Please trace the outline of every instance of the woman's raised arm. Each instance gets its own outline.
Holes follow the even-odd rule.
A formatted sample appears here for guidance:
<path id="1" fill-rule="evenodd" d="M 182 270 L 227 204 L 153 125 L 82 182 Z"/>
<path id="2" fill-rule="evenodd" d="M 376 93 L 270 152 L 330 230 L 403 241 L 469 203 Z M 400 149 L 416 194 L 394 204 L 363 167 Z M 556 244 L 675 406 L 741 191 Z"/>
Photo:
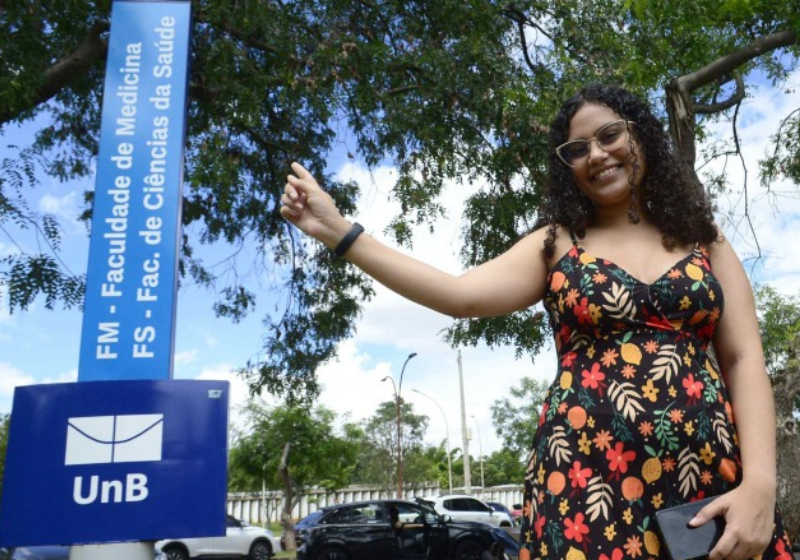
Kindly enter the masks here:
<path id="1" fill-rule="evenodd" d="M 525 237 L 502 255 L 458 276 L 451 275 L 386 246 L 366 234 L 361 234 L 345 253 L 346 258 L 376 280 L 404 297 L 437 311 L 455 317 L 479 317 L 500 315 L 527 308 L 540 300 L 545 291 L 548 266 L 541 252 L 545 233 L 543 228 Z M 294 174 L 289 176 L 282 199 L 281 215 L 300 229 L 333 250 L 353 227 L 339 212 L 330 196 L 320 187 L 312 175 L 298 163 L 292 163 Z"/>

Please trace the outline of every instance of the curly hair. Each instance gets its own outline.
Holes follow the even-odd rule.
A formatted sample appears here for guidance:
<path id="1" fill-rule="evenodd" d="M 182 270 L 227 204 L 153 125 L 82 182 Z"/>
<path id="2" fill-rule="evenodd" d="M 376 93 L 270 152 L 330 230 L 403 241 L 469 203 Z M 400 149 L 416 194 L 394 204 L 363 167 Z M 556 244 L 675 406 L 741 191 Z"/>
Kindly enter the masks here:
<path id="1" fill-rule="evenodd" d="M 633 188 L 629 218 L 630 223 L 638 223 L 640 212 L 662 232 L 662 243 L 667 250 L 673 250 L 678 245 L 698 242 L 709 245 L 719 237 L 713 218 L 713 207 L 709 197 L 701 185 L 691 178 L 685 165 L 675 156 L 661 122 L 655 117 L 647 105 L 625 89 L 615 86 L 595 84 L 584 88 L 564 103 L 550 127 L 549 140 L 549 176 L 538 215 L 537 227 L 549 226 L 543 252 L 548 259 L 553 257 L 558 225 L 566 228 L 584 239 L 587 226 L 591 226 L 595 221 L 594 203 L 576 186 L 571 169 L 558 158 L 554 149 L 568 140 L 570 121 L 581 107 L 590 102 L 607 107 L 626 119 L 634 122 L 631 132 L 642 148 L 646 167 L 646 175 L 641 187 L 641 202 L 637 200 Z M 634 176 L 630 177 L 631 185 L 640 169 L 637 154 L 632 151 L 632 164 Z"/>

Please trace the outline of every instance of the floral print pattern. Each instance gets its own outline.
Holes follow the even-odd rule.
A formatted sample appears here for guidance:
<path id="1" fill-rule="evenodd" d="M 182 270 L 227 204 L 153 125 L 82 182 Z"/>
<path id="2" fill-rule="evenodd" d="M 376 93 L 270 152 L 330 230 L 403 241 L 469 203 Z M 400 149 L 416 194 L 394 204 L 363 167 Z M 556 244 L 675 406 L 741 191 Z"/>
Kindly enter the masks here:
<path id="1" fill-rule="evenodd" d="M 740 483 L 742 477 L 737 434 L 727 391 L 714 358 L 707 350 L 724 308 L 723 292 L 712 272 L 706 250 L 698 246 L 650 285 L 640 281 L 612 262 L 591 256 L 574 241 L 572 249 L 551 268 L 545 300 L 558 354 L 559 372 L 547 394 L 526 469 L 521 558 L 628 560 L 668 559 L 655 524 L 656 510 L 727 492 Z M 762 559 L 781 558 L 790 545 L 776 514 L 776 532 Z"/>

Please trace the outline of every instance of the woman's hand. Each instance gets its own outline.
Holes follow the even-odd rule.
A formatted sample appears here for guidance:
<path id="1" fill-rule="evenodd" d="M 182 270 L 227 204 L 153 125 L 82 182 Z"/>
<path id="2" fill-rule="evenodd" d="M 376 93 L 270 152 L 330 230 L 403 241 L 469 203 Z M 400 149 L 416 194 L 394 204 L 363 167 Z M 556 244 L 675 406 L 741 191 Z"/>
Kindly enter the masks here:
<path id="1" fill-rule="evenodd" d="M 322 189 L 312 175 L 301 164 L 294 162 L 291 166 L 294 174 L 289 176 L 281 200 L 280 213 L 284 218 L 292 223 L 305 233 L 333 248 L 349 230 L 351 226 L 340 214 L 329 194 Z"/>
<path id="2" fill-rule="evenodd" d="M 724 494 L 700 510 L 697 515 L 689 524 L 694 527 L 701 525 L 715 517 L 722 516 L 726 522 L 724 533 L 710 553 L 709 560 L 748 560 L 764 552 L 773 535 L 775 508 L 774 489 L 748 486 L 744 481 L 740 486 Z"/>

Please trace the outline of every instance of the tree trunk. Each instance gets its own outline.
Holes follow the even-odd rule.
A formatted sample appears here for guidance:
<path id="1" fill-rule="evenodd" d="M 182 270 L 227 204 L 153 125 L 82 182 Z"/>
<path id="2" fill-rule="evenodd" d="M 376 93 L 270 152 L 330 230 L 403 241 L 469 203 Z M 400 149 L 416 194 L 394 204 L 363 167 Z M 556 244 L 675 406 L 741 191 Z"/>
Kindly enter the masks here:
<path id="1" fill-rule="evenodd" d="M 800 391 L 800 335 L 791 344 L 790 357 L 785 367 L 771 377 L 776 408 L 777 426 L 777 462 L 778 476 L 777 497 L 785 528 L 793 543 L 800 533 L 800 432 L 798 428 L 798 422 L 793 413 L 795 399 Z"/>
<path id="2" fill-rule="evenodd" d="M 289 474 L 288 465 L 288 455 L 291 447 L 291 443 L 287 442 L 284 447 L 279 467 L 279 473 L 284 485 L 284 495 L 283 506 L 280 519 L 280 523 L 284 530 L 285 541 L 284 543 L 286 550 L 296 550 L 297 547 L 295 538 L 294 525 L 292 514 L 294 495 L 293 491 L 294 484 Z"/>

